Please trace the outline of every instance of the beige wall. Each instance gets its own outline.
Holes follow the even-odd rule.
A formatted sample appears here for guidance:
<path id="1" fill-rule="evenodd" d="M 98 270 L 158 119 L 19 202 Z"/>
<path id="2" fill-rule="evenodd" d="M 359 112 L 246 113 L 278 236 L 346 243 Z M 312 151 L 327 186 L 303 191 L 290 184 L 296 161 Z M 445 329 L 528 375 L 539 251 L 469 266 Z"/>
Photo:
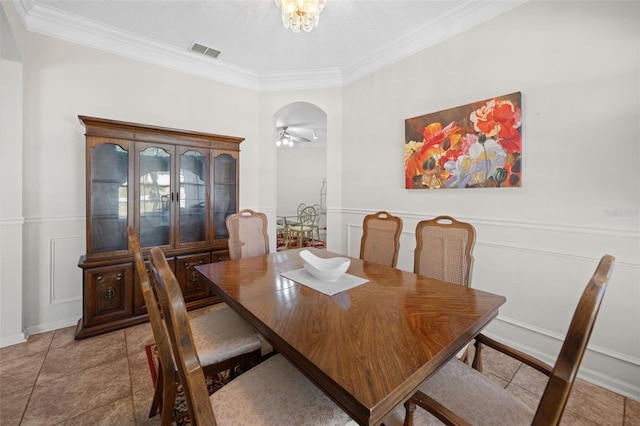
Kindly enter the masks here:
<path id="1" fill-rule="evenodd" d="M 0 72 L 0 145 L 0 182 L 4 183 L 0 187 L 0 339 L 8 335 L 7 343 L 17 343 L 23 340 L 24 323 L 22 315 L 23 309 L 22 232 L 24 222 L 22 211 L 23 188 L 22 179 L 22 76 L 23 68 L 21 63 L 4 57 L 5 53 L 15 45 L 15 39 L 10 31 L 8 21 L 0 9 Z"/>
<path id="2" fill-rule="evenodd" d="M 618 261 L 582 371 L 594 381 L 611 385 L 619 379 L 628 394 L 640 395 L 640 300 L 639 245 L 640 198 L 639 149 L 640 37 L 639 4 L 635 2 L 531 2 L 348 86 L 343 90 L 344 118 L 342 160 L 344 164 L 342 210 L 345 224 L 347 253 L 357 256 L 363 213 L 383 209 L 402 216 L 405 221 L 398 267 L 411 271 L 415 224 L 421 219 L 447 213 L 474 224 L 478 232 L 472 286 L 505 295 L 508 299 L 488 331 L 507 338 L 525 350 L 553 362 L 579 296 L 603 253 L 615 254 Z M 404 190 L 403 171 L 404 119 L 518 91 L 522 92 L 523 184 L 521 188 L 434 191 Z M 615 371 L 606 379 L 599 374 L 604 371 Z"/>
<path id="3" fill-rule="evenodd" d="M 611 253 L 619 259 L 582 373 L 593 381 L 627 395 L 640 398 L 640 361 L 639 184 L 639 6 L 637 2 L 531 2 L 341 89 L 320 89 L 264 93 L 245 90 L 28 32 L 23 42 L 24 115 L 22 164 L 24 208 L 23 251 L 29 264 L 22 271 L 24 331 L 31 333 L 71 325 L 81 316 L 81 274 L 76 262 L 84 250 L 84 158 L 83 129 L 76 118 L 79 114 L 245 137 L 241 150 L 241 206 L 267 212 L 272 236 L 275 228 L 276 186 L 275 112 L 291 102 L 311 102 L 327 113 L 328 243 L 331 250 L 357 256 L 363 215 L 381 209 L 403 216 L 405 225 L 398 267 L 412 270 L 413 230 L 418 220 L 446 213 L 474 223 L 478 232 L 472 286 L 507 295 L 508 301 L 489 331 L 552 362 L 578 296 L 603 253 Z M 403 190 L 403 119 L 515 91 L 523 92 L 523 188 L 431 192 Z M 0 347 L 14 336 L 2 335 Z M 3 251 L 0 267 L 7 262 Z M 9 222 L 3 214 L 0 226 Z"/>

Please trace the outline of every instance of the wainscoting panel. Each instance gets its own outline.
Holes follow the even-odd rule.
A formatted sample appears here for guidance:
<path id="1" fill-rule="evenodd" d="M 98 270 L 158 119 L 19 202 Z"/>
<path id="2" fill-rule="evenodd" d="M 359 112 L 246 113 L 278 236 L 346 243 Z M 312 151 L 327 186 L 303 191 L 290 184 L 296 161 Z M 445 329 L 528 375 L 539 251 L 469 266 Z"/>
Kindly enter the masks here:
<path id="1" fill-rule="evenodd" d="M 23 271 L 23 292 L 24 302 L 23 309 L 25 321 L 25 334 L 30 335 L 74 325 L 82 315 L 82 270 L 77 266 L 80 257 L 85 251 L 85 217 L 38 217 L 25 220 L 23 241 L 26 266 Z"/>

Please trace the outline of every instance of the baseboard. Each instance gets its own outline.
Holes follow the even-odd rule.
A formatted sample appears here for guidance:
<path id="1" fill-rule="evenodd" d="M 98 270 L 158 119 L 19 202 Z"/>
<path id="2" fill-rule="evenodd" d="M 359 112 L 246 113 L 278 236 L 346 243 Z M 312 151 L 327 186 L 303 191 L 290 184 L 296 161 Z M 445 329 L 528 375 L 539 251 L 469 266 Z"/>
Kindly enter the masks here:
<path id="1" fill-rule="evenodd" d="M 23 333 L 19 333 L 21 334 L 11 335 L 13 336 L 7 336 L 0 338 L 0 348 L 2 348 L 25 342 L 27 341 L 27 335 Z"/>
<path id="2" fill-rule="evenodd" d="M 25 335 L 28 339 L 29 336 L 42 333 L 56 330 L 72 326 L 76 326 L 78 322 L 79 318 L 70 318 L 54 322 L 42 324 L 36 325 L 38 326 L 28 327 L 25 331 Z"/>

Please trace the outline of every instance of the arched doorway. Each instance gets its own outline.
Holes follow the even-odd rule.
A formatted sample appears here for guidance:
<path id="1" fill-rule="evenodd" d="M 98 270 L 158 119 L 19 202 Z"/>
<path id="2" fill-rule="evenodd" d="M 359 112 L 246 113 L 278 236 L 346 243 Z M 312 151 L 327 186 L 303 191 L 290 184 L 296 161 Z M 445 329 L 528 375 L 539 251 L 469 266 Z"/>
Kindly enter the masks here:
<path id="1" fill-rule="evenodd" d="M 327 116 L 325 112 L 315 105 L 307 102 L 294 102 L 283 107 L 275 114 L 276 174 L 276 214 L 280 217 L 292 217 L 296 215 L 298 206 L 302 203 L 309 205 L 317 205 L 319 209 L 319 223 L 320 233 L 319 237 L 322 241 L 326 241 L 326 198 L 327 152 L 326 148 L 327 140 Z"/>

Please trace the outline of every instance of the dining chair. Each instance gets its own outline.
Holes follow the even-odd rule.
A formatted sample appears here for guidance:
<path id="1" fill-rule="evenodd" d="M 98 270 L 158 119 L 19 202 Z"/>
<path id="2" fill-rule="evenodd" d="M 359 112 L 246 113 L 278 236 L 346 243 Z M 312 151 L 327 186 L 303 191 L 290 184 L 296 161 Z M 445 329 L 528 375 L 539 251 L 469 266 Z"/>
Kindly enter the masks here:
<path id="1" fill-rule="evenodd" d="M 227 217 L 226 222 L 229 238 L 228 244 L 229 248 L 229 256 L 231 260 L 259 256 L 264 255 L 269 253 L 269 241 L 267 232 L 268 220 L 265 214 L 256 212 L 249 209 L 245 209 Z M 266 356 L 273 353 L 273 347 L 259 332 L 258 334 L 262 348 L 260 352 Z"/>
<path id="2" fill-rule="evenodd" d="M 207 312 L 190 320 L 190 324 L 195 338 L 197 355 L 207 375 L 213 375 L 240 365 L 246 368 L 259 363 L 261 354 L 261 341 L 251 326 L 228 306 Z M 143 257 L 138 239 L 133 228 L 129 227 L 128 232 L 138 280 L 137 281 L 144 299 L 158 353 L 158 371 L 153 399 L 148 418 L 155 417 L 161 404 L 161 422 L 163 426 L 170 425 L 174 419 L 173 414 L 176 397 L 176 366 L 171 353 L 171 344 L 158 306 L 158 302 Z"/>
<path id="3" fill-rule="evenodd" d="M 443 215 L 427 220 L 420 221 L 416 227 L 416 247 L 414 253 L 414 273 L 428 277 L 466 286 L 469 286 L 473 262 L 472 252 L 475 242 L 475 228 L 469 223 L 461 222 L 450 216 Z M 472 341 L 458 352 L 456 358 L 466 361 Z"/>
<path id="4" fill-rule="evenodd" d="M 172 348 L 190 415 L 190 420 L 193 425 L 294 425 L 310 424 L 317 425 L 356 425 L 349 416 L 280 354 L 271 357 L 242 374 L 209 396 L 193 337 L 192 331 L 178 283 L 166 260 L 162 251 L 154 247 L 151 251 L 151 268 L 156 281 L 156 285 Z"/>
<path id="5" fill-rule="evenodd" d="M 360 259 L 366 261 L 381 264 L 392 267 L 396 267 L 400 242 L 399 242 L 403 224 L 401 217 L 394 216 L 384 211 L 380 211 L 376 213 L 367 215 L 363 218 L 363 233 L 360 246 Z"/>
<path id="6" fill-rule="evenodd" d="M 298 243 L 298 247 L 304 247 L 306 237 L 311 240 L 313 239 L 313 227 L 316 217 L 316 212 L 314 206 L 306 206 L 298 215 L 297 225 L 289 225 L 289 238 L 296 234 Z"/>
<path id="7" fill-rule="evenodd" d="M 269 253 L 269 240 L 267 231 L 268 221 L 266 215 L 249 209 L 245 209 L 230 215 L 226 219 L 226 225 L 229 237 L 228 243 L 230 260 L 236 259 L 264 255 Z"/>
<path id="8" fill-rule="evenodd" d="M 322 210 L 320 204 L 312 204 L 316 214 L 314 224 L 312 225 L 313 229 L 313 234 L 316 234 L 313 238 L 314 240 L 319 241 L 320 239 L 320 222 L 322 214 Z"/>
<path id="9" fill-rule="evenodd" d="M 593 275 L 583 292 L 571 321 L 563 344 L 554 366 L 550 366 L 531 356 L 500 343 L 481 334 L 476 339 L 476 355 L 471 367 L 454 359 L 423 383 L 415 395 L 405 403 L 405 410 L 396 410 L 393 415 L 398 417 L 399 411 L 405 411 L 404 426 L 441 424 L 440 421 L 450 425 L 481 424 L 496 423 L 514 425 L 528 424 L 537 426 L 558 425 L 561 419 L 590 337 L 614 266 L 615 258 L 606 254 L 601 259 Z M 536 410 L 530 408 L 513 394 L 482 374 L 482 345 L 493 348 L 535 369 L 549 378 Z M 417 405 L 427 411 L 415 410 Z"/>
<path id="10" fill-rule="evenodd" d="M 467 286 L 469 285 L 473 261 L 472 251 L 475 243 L 475 228 L 470 223 L 460 222 L 449 216 L 439 216 L 433 219 L 420 221 L 416 227 L 416 247 L 414 253 L 414 273 L 428 277 Z"/>

